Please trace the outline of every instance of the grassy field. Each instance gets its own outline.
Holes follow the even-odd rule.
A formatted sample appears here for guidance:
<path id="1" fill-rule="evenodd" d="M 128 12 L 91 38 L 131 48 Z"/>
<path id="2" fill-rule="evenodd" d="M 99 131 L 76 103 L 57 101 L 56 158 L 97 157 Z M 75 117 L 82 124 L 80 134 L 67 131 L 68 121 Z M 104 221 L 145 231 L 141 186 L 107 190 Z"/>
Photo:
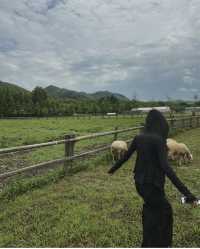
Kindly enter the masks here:
<path id="1" fill-rule="evenodd" d="M 78 118 L 74 117 L 47 118 L 20 119 L 0 119 L 0 148 L 31 144 L 49 141 L 54 140 L 60 138 L 62 139 L 66 134 L 73 132 L 79 135 L 110 130 L 113 130 L 116 125 L 121 128 L 132 127 L 140 123 L 143 118 L 139 117 L 121 117 L 121 116 L 117 118 L 115 117 L 104 117 L 106 118 L 98 117 L 82 117 Z"/>
<path id="2" fill-rule="evenodd" d="M 107 155 L 105 155 L 89 161 L 81 162 L 80 166 L 85 169 L 75 173 L 51 184 L 42 187 L 17 196 L 11 200 L 10 198 L 1 199 L 0 212 L 0 246 L 3 247 L 139 247 L 141 242 L 141 213 L 142 201 L 137 194 L 132 179 L 132 168 L 134 157 L 112 176 L 107 176 L 107 171 L 111 164 Z M 200 209 L 180 204 L 180 194 L 169 181 L 167 181 L 166 192 L 173 206 L 174 212 L 174 247 L 199 247 L 200 243 Z M 194 160 L 190 165 L 181 167 L 173 166 L 177 173 L 185 184 L 197 195 L 200 193 L 200 149 L 199 145 L 200 137 L 200 129 L 196 129 L 177 135 L 176 140 L 183 141 L 192 149 Z"/>
<path id="3" fill-rule="evenodd" d="M 140 117 L 131 118 L 133 117 L 109 117 L 105 118 L 99 117 L 94 117 L 90 118 L 86 117 L 77 118 L 73 117 L 68 117 L 60 118 L 48 118 L 32 119 L 0 120 L 0 148 L 1 148 L 45 142 L 59 139 L 63 139 L 65 134 L 74 133 L 78 136 L 91 133 L 114 130 L 115 127 L 123 128 L 139 126 L 143 119 Z M 64 157 L 64 144 L 58 145 L 35 150 L 23 153 L 19 153 L 12 155 L 0 156 L 0 173 L 11 170 L 35 164 L 36 163 L 52 160 Z M 111 143 L 113 139 L 113 135 L 90 140 L 85 140 L 75 145 L 75 153 L 93 148 L 102 144 L 107 144 Z M 133 132 L 125 134 L 129 137 L 133 136 Z M 121 138 L 126 138 L 122 135 L 120 135 Z"/>

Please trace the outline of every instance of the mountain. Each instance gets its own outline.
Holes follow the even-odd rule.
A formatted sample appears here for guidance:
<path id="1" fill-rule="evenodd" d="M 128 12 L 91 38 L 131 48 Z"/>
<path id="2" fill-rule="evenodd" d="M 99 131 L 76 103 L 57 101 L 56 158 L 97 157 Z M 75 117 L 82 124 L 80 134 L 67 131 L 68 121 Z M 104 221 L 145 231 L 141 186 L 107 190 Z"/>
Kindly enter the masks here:
<path id="1" fill-rule="evenodd" d="M 14 92 L 18 92 L 29 93 L 29 91 L 25 89 L 14 84 L 13 84 L 6 82 L 0 81 L 0 89 L 6 89 L 10 90 Z"/>
<path id="2" fill-rule="evenodd" d="M 99 91 L 97 92 L 89 95 L 96 99 L 104 98 L 105 97 L 109 97 L 113 96 L 120 100 L 129 100 L 128 98 L 123 95 L 117 93 L 113 93 L 108 91 Z"/>
<path id="3" fill-rule="evenodd" d="M 60 88 L 56 86 L 52 85 L 50 85 L 45 88 L 44 89 L 49 96 L 58 98 L 63 99 L 67 99 L 86 100 L 97 100 L 101 98 L 109 97 L 113 96 L 120 100 L 128 101 L 129 99 L 123 95 L 117 93 L 113 93 L 108 91 L 99 91 L 91 94 L 83 92 L 81 92 L 70 90 L 64 88 Z M 16 85 L 16 84 L 0 81 L 0 89 L 10 89 L 8 90 L 16 93 L 17 92 L 29 93 L 31 92 L 21 87 Z"/>
<path id="4" fill-rule="evenodd" d="M 49 86 L 43 89 L 47 92 L 47 93 L 49 96 L 58 98 L 67 99 L 87 99 L 89 98 L 88 94 L 87 94 L 83 92 L 79 92 L 75 91 L 62 88 L 57 87 L 52 85 Z"/>
<path id="5" fill-rule="evenodd" d="M 128 98 L 123 95 L 117 93 L 113 93 L 108 91 L 100 91 L 90 94 L 83 92 L 74 91 L 62 88 L 57 87 L 53 85 L 47 86 L 49 87 L 44 88 L 48 95 L 54 97 L 65 99 L 87 99 L 96 100 L 101 98 L 114 96 L 115 97 L 120 100 L 129 100 Z"/>

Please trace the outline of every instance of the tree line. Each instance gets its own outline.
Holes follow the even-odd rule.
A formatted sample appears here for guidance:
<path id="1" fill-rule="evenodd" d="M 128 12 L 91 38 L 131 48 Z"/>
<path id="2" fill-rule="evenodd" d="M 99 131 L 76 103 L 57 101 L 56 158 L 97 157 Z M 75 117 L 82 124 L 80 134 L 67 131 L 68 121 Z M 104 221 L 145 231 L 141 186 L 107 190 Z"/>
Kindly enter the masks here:
<path id="1" fill-rule="evenodd" d="M 121 113 L 125 113 L 129 112 L 132 108 L 152 106 L 170 106 L 173 110 L 178 111 L 183 111 L 185 107 L 196 106 L 200 106 L 200 101 L 195 101 L 195 103 L 189 103 L 185 101 L 147 101 L 145 102 L 134 99 L 129 101 L 130 100 L 120 100 L 114 96 L 104 97 L 96 100 L 90 99 L 75 99 L 77 100 L 69 99 L 60 99 L 48 96 L 45 90 L 40 87 L 36 87 L 32 92 L 24 91 L 9 87 L 2 87 L 0 90 L 0 117 L 31 117 L 60 116 L 70 116 L 74 114 L 91 114 L 96 115 L 101 114 L 105 114 L 109 112 Z"/>

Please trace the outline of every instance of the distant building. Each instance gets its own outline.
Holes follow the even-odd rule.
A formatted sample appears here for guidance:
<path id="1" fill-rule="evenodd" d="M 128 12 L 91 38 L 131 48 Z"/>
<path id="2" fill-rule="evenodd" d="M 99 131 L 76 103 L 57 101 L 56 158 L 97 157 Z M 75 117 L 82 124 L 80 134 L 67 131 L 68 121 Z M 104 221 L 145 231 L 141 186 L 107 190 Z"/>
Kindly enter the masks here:
<path id="1" fill-rule="evenodd" d="M 116 116 L 118 114 L 114 112 L 112 113 L 108 113 L 105 115 L 110 116 Z"/>
<path id="2" fill-rule="evenodd" d="M 144 113 L 148 113 L 150 110 L 155 109 L 163 113 L 167 113 L 172 111 L 171 110 L 170 107 L 166 106 L 161 106 L 163 107 L 149 107 L 133 108 L 131 109 L 131 113 L 134 114 Z"/>
<path id="3" fill-rule="evenodd" d="M 187 112 L 200 112 L 200 107 L 186 107 L 185 110 Z"/>

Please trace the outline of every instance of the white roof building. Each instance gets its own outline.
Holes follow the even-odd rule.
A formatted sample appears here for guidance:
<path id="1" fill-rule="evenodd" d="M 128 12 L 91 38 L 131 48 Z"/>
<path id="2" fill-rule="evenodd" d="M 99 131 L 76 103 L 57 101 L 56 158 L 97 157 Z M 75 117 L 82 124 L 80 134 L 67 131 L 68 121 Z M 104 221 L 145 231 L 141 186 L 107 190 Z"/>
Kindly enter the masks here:
<path id="1" fill-rule="evenodd" d="M 131 112 L 141 112 L 146 113 L 153 109 L 155 109 L 161 112 L 165 112 L 163 113 L 168 112 L 169 112 L 171 111 L 170 107 L 166 106 L 161 106 L 163 107 L 148 107 L 134 108 L 131 109 Z"/>
<path id="2" fill-rule="evenodd" d="M 105 115 L 110 116 L 116 116 L 118 114 L 114 112 L 112 113 L 108 113 Z"/>
<path id="3" fill-rule="evenodd" d="M 187 107 L 186 106 L 185 111 L 193 111 L 200 112 L 200 107 Z"/>

